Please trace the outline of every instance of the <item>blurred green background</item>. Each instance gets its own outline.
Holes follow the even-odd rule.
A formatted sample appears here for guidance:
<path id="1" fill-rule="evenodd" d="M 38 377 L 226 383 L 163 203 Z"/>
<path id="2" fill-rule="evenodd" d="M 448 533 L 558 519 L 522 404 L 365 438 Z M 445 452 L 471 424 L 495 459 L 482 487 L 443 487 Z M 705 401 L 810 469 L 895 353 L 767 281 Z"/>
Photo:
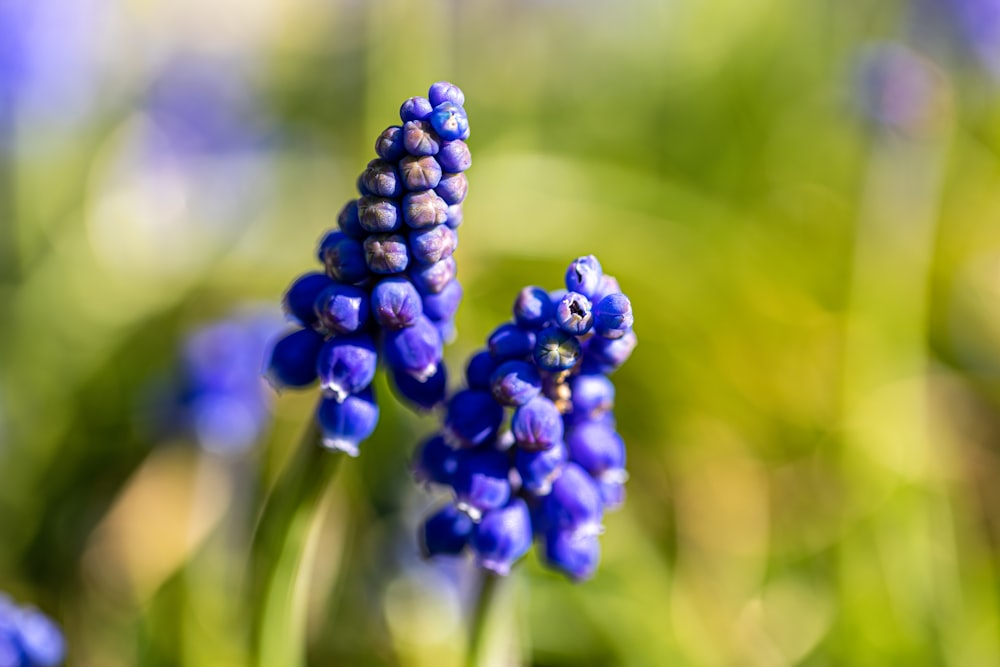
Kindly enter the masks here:
<path id="1" fill-rule="evenodd" d="M 274 309 L 291 278 L 316 267 L 313 246 L 347 199 L 381 129 L 396 122 L 400 101 L 445 78 L 466 91 L 474 161 L 457 263 L 466 297 L 458 316 L 459 340 L 445 352 L 454 370 L 504 318 L 520 285 L 558 287 L 570 259 L 593 252 L 633 300 L 640 346 L 616 379 L 618 426 L 629 448 L 628 501 L 607 519 L 602 566 L 593 582 L 575 586 L 526 557 L 501 598 L 497 665 L 1000 665 L 1000 477 L 1000 5 L 990 0 L 840 2 L 836 0 L 511 1 L 151 0 L 12 0 L 0 16 L 0 588 L 53 614 L 67 630 L 70 665 L 244 665 L 246 634 L 239 593 L 249 534 L 262 497 L 305 428 L 316 393 L 290 393 L 274 400 L 274 424 L 243 454 L 208 452 L 158 426 L 155 388 L 174 373 L 187 334 L 250 303 Z M 343 464 L 315 531 L 308 629 L 310 665 L 459 665 L 470 575 L 464 563 L 425 564 L 418 557 L 414 526 L 432 500 L 408 480 L 409 453 L 436 423 L 400 408 L 381 379 L 382 422 L 360 458 Z"/>

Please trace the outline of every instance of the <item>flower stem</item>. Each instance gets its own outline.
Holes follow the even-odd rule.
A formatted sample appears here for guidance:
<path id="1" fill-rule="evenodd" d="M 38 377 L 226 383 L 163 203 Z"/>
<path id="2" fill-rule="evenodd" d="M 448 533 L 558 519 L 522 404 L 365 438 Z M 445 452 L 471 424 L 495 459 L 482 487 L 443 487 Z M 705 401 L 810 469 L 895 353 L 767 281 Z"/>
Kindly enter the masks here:
<path id="1" fill-rule="evenodd" d="M 319 445 L 320 433 L 315 420 L 310 418 L 310 424 L 291 460 L 283 471 L 266 501 L 255 531 L 251 548 L 247 582 L 251 620 L 250 648 L 253 665 L 304 665 L 306 616 L 309 593 L 308 574 L 312 562 L 311 552 L 317 538 L 316 531 L 325 493 L 336 472 L 343 454 L 328 451 Z"/>
<path id="2" fill-rule="evenodd" d="M 500 580 L 499 576 L 487 570 L 482 570 L 481 583 L 469 629 L 469 640 L 465 663 L 466 667 L 480 667 L 484 662 L 488 631 L 490 623 L 490 615 Z"/>

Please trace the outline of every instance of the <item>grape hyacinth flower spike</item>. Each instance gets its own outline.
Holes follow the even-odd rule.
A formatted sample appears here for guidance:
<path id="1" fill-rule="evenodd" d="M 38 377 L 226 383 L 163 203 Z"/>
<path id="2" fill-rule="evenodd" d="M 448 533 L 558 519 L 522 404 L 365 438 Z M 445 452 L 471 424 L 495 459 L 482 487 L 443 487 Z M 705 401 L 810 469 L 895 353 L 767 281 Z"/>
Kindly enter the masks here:
<path id="1" fill-rule="evenodd" d="M 66 647 L 62 632 L 55 622 L 42 612 L 32 607 L 22 607 L 17 605 L 5 594 L 0 593 L 0 665 L 7 667 L 56 667 L 64 663 Z"/>
<path id="2" fill-rule="evenodd" d="M 287 290 L 284 300 L 285 312 L 298 327 L 275 343 L 266 375 L 275 388 L 305 388 L 319 380 L 323 396 L 317 415 L 324 446 L 356 456 L 360 443 L 372 433 L 378 420 L 378 406 L 370 387 L 378 361 L 385 363 L 398 397 L 416 409 L 429 410 L 445 401 L 446 372 L 442 360 L 443 345 L 455 337 L 454 318 L 462 297 L 453 254 L 459 241 L 455 230 L 462 221 L 462 204 L 469 188 L 465 172 L 472 164 L 468 144 L 469 126 L 463 91 L 449 82 L 433 83 L 426 97 L 411 97 L 400 106 L 400 124 L 387 127 L 375 140 L 375 155 L 357 179 L 360 196 L 348 202 L 338 214 L 338 227 L 323 234 L 317 254 L 323 270 L 304 273 Z"/>
<path id="3" fill-rule="evenodd" d="M 472 553 L 483 570 L 503 577 L 537 540 L 544 564 L 575 581 L 589 579 L 599 563 L 603 514 L 622 505 L 627 474 L 624 442 L 616 430 L 613 412 L 615 389 L 609 375 L 626 361 L 636 344 L 631 303 L 593 255 L 575 259 L 566 271 L 565 290 L 550 292 L 535 286 L 524 287 L 513 302 L 513 321 L 499 325 L 488 338 L 486 349 L 474 354 L 466 367 L 466 387 L 450 397 L 441 432 L 419 446 L 414 459 L 414 472 L 420 482 L 450 487 L 454 501 L 435 510 L 421 531 L 426 555 Z M 509 431 L 501 430 L 507 408 L 511 410 Z"/>

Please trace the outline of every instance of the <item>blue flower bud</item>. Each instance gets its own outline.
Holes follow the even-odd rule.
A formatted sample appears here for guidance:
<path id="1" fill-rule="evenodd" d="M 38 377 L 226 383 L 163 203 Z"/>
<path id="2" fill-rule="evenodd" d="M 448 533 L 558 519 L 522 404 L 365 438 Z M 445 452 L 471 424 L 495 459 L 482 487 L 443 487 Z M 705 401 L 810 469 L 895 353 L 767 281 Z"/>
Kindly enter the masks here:
<path id="1" fill-rule="evenodd" d="M 423 305 L 421 297 L 411 282 L 403 276 L 383 279 L 377 283 L 372 291 L 372 312 L 379 325 L 388 330 L 395 330 L 411 326 L 423 313 Z"/>
<path id="2" fill-rule="evenodd" d="M 419 292 L 424 295 L 431 294 L 437 294 L 443 291 L 448 284 L 455 278 L 457 267 L 453 257 L 448 257 L 432 264 L 413 266 L 408 274 Z"/>
<path id="3" fill-rule="evenodd" d="M 579 359 L 581 354 L 581 347 L 576 338 L 557 327 L 548 327 L 537 334 L 537 339 L 533 352 L 534 360 L 541 370 L 558 371 L 571 369 Z"/>
<path id="4" fill-rule="evenodd" d="M 359 195 L 364 196 L 368 196 L 372 195 L 372 192 L 368 190 L 364 177 L 364 173 L 359 174 L 356 180 L 356 188 Z"/>
<path id="5" fill-rule="evenodd" d="M 488 338 L 488 345 L 490 352 L 496 360 L 518 359 L 530 356 L 536 344 L 535 333 L 521 328 L 514 324 L 508 323 L 496 328 Z"/>
<path id="6" fill-rule="evenodd" d="M 360 394 L 348 396 L 342 403 L 332 399 L 323 399 L 320 404 L 317 415 L 323 438 L 323 444 L 326 448 L 342 451 L 351 456 L 358 456 L 358 444 L 369 437 L 373 433 L 378 421 L 379 409 L 370 388 Z"/>
<path id="7" fill-rule="evenodd" d="M 382 159 L 392 162 L 397 162 L 406 155 L 406 152 L 403 140 L 403 132 L 401 126 L 390 126 L 380 134 L 375 143 L 375 151 Z"/>
<path id="8" fill-rule="evenodd" d="M 532 451 L 548 449 L 563 440 L 564 428 L 561 414 L 555 404 L 549 399 L 543 396 L 538 396 L 515 409 L 511 424 L 511 429 L 519 447 Z"/>
<path id="9" fill-rule="evenodd" d="M 367 190 L 373 195 L 380 197 L 397 197 L 403 192 L 403 183 L 394 163 L 380 159 L 370 160 L 362 176 L 363 182 Z M 372 230 L 376 231 L 387 231 L 385 230 Z"/>
<path id="10" fill-rule="evenodd" d="M 508 406 L 518 406 L 523 405 L 540 394 L 542 387 L 541 376 L 532 364 L 517 360 L 512 360 L 502 363 L 491 375 L 491 387 L 493 396 L 500 404 Z"/>
<path id="11" fill-rule="evenodd" d="M 461 106 L 451 102 L 445 101 L 435 106 L 429 117 L 429 121 L 441 139 L 445 141 L 451 141 L 465 139 L 469 134 L 469 125 L 466 112 Z"/>
<path id="12" fill-rule="evenodd" d="M 441 363 L 434 374 L 422 382 L 408 373 L 397 369 L 391 369 L 393 384 L 397 394 L 403 399 L 425 410 L 431 410 L 446 400 L 447 394 L 447 372 L 445 364 Z"/>
<path id="13" fill-rule="evenodd" d="M 426 119 L 432 112 L 434 107 L 427 98 L 418 96 L 410 98 L 403 102 L 400 109 L 400 118 L 405 123 L 412 121 Z"/>
<path id="14" fill-rule="evenodd" d="M 452 485 L 456 495 L 456 501 L 459 508 L 469 513 L 474 519 L 478 519 L 482 512 L 502 507 L 509 501 L 512 492 L 509 477 L 510 464 L 507 454 L 487 446 L 478 448 L 462 450 L 457 453 L 457 467 L 452 479 Z"/>
<path id="15" fill-rule="evenodd" d="M 396 231 L 403 225 L 398 204 L 394 200 L 367 195 L 361 198 L 358 202 L 359 221 L 362 228 L 369 233 L 384 233 Z"/>
<path id="16" fill-rule="evenodd" d="M 445 173 L 440 180 L 439 184 L 434 188 L 434 192 L 442 198 L 446 203 L 446 205 L 455 205 L 460 204 L 465 200 L 468 190 L 468 180 L 464 173 Z"/>
<path id="17" fill-rule="evenodd" d="M 565 277 L 566 290 L 578 292 L 589 298 L 593 297 L 599 288 L 603 273 L 600 263 L 592 254 L 575 259 L 568 268 Z"/>
<path id="18" fill-rule="evenodd" d="M 585 361 L 599 372 L 609 373 L 621 366 L 631 355 L 637 344 L 637 338 L 633 330 L 629 330 L 621 338 L 613 339 L 596 336 L 587 341 L 585 353 Z"/>
<path id="19" fill-rule="evenodd" d="M 452 505 L 447 504 L 425 520 L 421 530 L 421 550 L 424 556 L 428 558 L 440 555 L 459 555 L 464 550 L 475 524 L 469 516 Z"/>
<path id="20" fill-rule="evenodd" d="M 361 225 L 358 207 L 358 200 L 355 199 L 350 201 L 343 207 L 338 215 L 338 227 L 344 234 L 353 239 L 362 240 L 366 237 L 368 233 Z M 322 261 L 322 256 L 319 260 Z"/>
<path id="21" fill-rule="evenodd" d="M 555 315 L 555 308 L 546 291 L 539 287 L 530 286 L 522 289 L 519 293 L 514 303 L 513 308 L 514 319 L 519 326 L 528 329 L 540 329 L 548 325 Z"/>
<path id="22" fill-rule="evenodd" d="M 603 274 L 598 289 L 591 299 L 594 304 L 598 303 L 605 297 L 611 294 L 622 293 L 618 282 L 615 277 L 607 274 Z"/>
<path id="23" fill-rule="evenodd" d="M 621 293 L 615 293 L 604 297 L 594 308 L 594 324 L 596 333 L 606 338 L 621 338 L 633 325 L 634 321 L 632 308 L 628 297 Z"/>
<path id="24" fill-rule="evenodd" d="M 422 264 L 430 264 L 451 256 L 457 244 L 457 233 L 445 225 L 440 224 L 429 227 L 411 230 L 409 234 L 409 244 L 413 260 Z"/>
<path id="25" fill-rule="evenodd" d="M 459 391 L 449 401 L 445 420 L 444 436 L 452 446 L 469 448 L 491 441 L 496 437 L 504 415 L 503 409 L 488 392 L 470 389 Z"/>
<path id="26" fill-rule="evenodd" d="M 0 622 L 0 667 L 22 667 L 22 657 L 20 648 L 15 631 L 5 628 L 2 622 Z"/>
<path id="27" fill-rule="evenodd" d="M 290 333 L 276 342 L 271 352 L 266 377 L 273 387 L 278 390 L 288 387 L 306 387 L 317 379 L 316 365 L 320 350 L 324 342 L 324 336 L 311 329 L 300 329 Z"/>
<path id="28" fill-rule="evenodd" d="M 320 352 L 317 363 L 317 370 L 321 386 L 325 395 L 341 403 L 350 394 L 359 393 L 370 385 L 374 378 L 378 359 L 374 342 L 368 334 L 333 337 L 325 343 Z"/>
<path id="29" fill-rule="evenodd" d="M 571 459 L 596 479 L 602 479 L 605 472 L 615 471 L 614 476 L 624 469 L 626 457 L 625 446 L 619 435 L 608 425 L 598 422 L 585 422 L 576 423 L 567 435 L 566 442 Z"/>
<path id="30" fill-rule="evenodd" d="M 450 102 L 459 106 L 464 105 L 465 99 L 463 91 L 452 83 L 444 81 L 440 81 L 431 85 L 428 94 L 429 103 L 433 109 L 444 102 Z"/>
<path id="31" fill-rule="evenodd" d="M 314 306 L 319 295 L 325 289 L 335 283 L 329 277 L 322 273 L 314 272 L 302 275 L 295 280 L 285 293 L 283 300 L 283 308 L 285 312 L 303 326 L 308 327 L 314 326 L 317 322 L 317 315 Z"/>
<path id="32" fill-rule="evenodd" d="M 469 389 L 481 391 L 491 391 L 491 376 L 498 363 L 488 351 L 484 350 L 473 355 L 469 360 L 466 369 L 466 379 Z"/>
<path id="33" fill-rule="evenodd" d="M 445 320 L 437 320 L 433 321 L 439 332 L 443 342 L 447 344 L 453 343 L 457 337 L 457 328 L 453 319 L 449 319 Z"/>
<path id="34" fill-rule="evenodd" d="M 431 156 L 407 156 L 400 161 L 399 167 L 404 186 L 407 190 L 416 191 L 432 189 L 438 185 L 442 176 L 442 169 L 437 160 Z"/>
<path id="35" fill-rule="evenodd" d="M 334 333 L 347 334 L 356 332 L 364 328 L 367 323 L 370 306 L 367 291 L 358 287 L 331 282 L 330 285 L 320 293 L 314 301 L 314 311 L 318 318 L 318 322 L 327 330 Z"/>
<path id="36" fill-rule="evenodd" d="M 408 226 L 417 229 L 442 224 L 447 220 L 448 204 L 432 189 L 407 194 L 402 201 L 402 208 L 403 218 Z"/>
<path id="37" fill-rule="evenodd" d="M 17 640 L 24 658 L 23 667 L 54 667 L 62 663 L 65 657 L 65 641 L 59 627 L 47 616 L 38 610 L 30 607 L 19 609 L 15 620 Z"/>
<path id="38" fill-rule="evenodd" d="M 568 333 L 577 336 L 583 335 L 590 331 L 594 323 L 591 302 L 587 297 L 579 293 L 570 291 L 563 296 L 556 308 L 555 320 L 557 325 Z"/>
<path id="39" fill-rule="evenodd" d="M 543 496 L 549 494 L 553 482 L 558 477 L 568 460 L 568 455 L 565 445 L 561 442 L 557 442 L 547 450 L 531 451 L 518 447 L 515 452 L 515 467 L 520 477 L 523 488 L 536 496 Z"/>
<path id="40" fill-rule="evenodd" d="M 452 229 L 458 229 L 462 224 L 464 216 L 463 208 L 461 204 L 458 204 L 447 207 L 447 218 L 445 223 Z"/>
<path id="41" fill-rule="evenodd" d="M 553 530 L 570 531 L 577 535 L 600 535 L 603 512 L 603 504 L 596 482 L 577 463 L 567 463 L 559 477 L 553 482 L 551 492 L 542 499 L 540 518 L 542 531 L 548 532 Z"/>
<path id="42" fill-rule="evenodd" d="M 591 578 L 596 571 L 600 558 L 600 546 L 596 535 L 579 535 L 569 531 L 554 530 L 545 533 L 543 556 L 544 562 L 551 568 L 564 573 L 574 581 L 581 581 Z"/>
<path id="43" fill-rule="evenodd" d="M 452 173 L 458 173 L 466 171 L 471 167 L 472 161 L 471 152 L 465 142 L 460 140 L 443 142 L 436 157 L 441 169 L 445 172 Z"/>
<path id="44" fill-rule="evenodd" d="M 573 418 L 584 419 L 590 419 L 608 412 L 613 409 L 614 403 L 615 389 L 613 384 L 606 376 L 599 374 L 581 375 L 573 377 L 570 381 L 572 408 Z"/>
<path id="45" fill-rule="evenodd" d="M 601 498 L 605 511 L 611 511 L 617 509 L 624 503 L 625 497 L 625 491 L 623 477 L 627 476 L 623 471 L 619 471 L 621 475 L 597 480 Z"/>
<path id="46" fill-rule="evenodd" d="M 389 274 L 400 273 L 407 268 L 409 261 L 408 245 L 404 236 L 399 234 L 374 234 L 365 239 L 363 246 L 365 255 L 365 260 L 368 267 L 374 274 Z"/>
<path id="47" fill-rule="evenodd" d="M 442 357 L 443 345 L 437 328 L 425 316 L 419 316 L 411 326 L 390 332 L 385 336 L 384 345 L 387 362 L 396 370 L 408 373 L 420 381 L 426 381 L 436 373 Z"/>
<path id="48" fill-rule="evenodd" d="M 369 276 L 369 270 L 366 262 L 364 248 L 361 242 L 350 238 L 340 231 L 326 235 L 319 250 L 328 276 L 342 283 L 351 284 L 360 282 Z"/>
<path id="49" fill-rule="evenodd" d="M 485 514 L 473 530 L 470 543 L 479 565 L 503 577 L 509 573 L 511 565 L 529 551 L 532 541 L 532 530 L 530 514 L 527 506 L 523 499 L 515 498 L 504 508 L 491 511 Z"/>
<path id="50" fill-rule="evenodd" d="M 415 479 L 422 483 L 435 483 L 445 485 L 451 485 L 458 467 L 460 450 L 456 450 L 447 444 L 443 436 L 435 435 L 422 443 L 416 450 L 412 468 Z"/>
<path id="51" fill-rule="evenodd" d="M 415 156 L 436 155 L 440 150 L 441 139 L 430 123 L 424 120 L 412 120 L 405 123 L 403 127 L 403 135 L 404 145 L 408 153 Z"/>
<path id="52" fill-rule="evenodd" d="M 451 280 L 438 294 L 426 294 L 422 297 L 423 301 L 424 314 L 435 323 L 453 319 L 461 302 L 463 295 L 463 289 L 459 280 Z"/>

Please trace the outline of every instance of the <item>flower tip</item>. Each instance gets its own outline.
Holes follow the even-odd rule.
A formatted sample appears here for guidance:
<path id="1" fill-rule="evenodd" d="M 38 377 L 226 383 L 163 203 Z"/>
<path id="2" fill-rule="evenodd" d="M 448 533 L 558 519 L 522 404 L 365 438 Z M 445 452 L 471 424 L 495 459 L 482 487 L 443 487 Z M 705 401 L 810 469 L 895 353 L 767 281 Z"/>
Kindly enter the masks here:
<path id="1" fill-rule="evenodd" d="M 510 574 L 511 564 L 504 561 L 500 561 L 491 559 L 481 559 L 477 562 L 481 567 L 490 571 L 499 576 L 506 576 Z"/>
<path id="2" fill-rule="evenodd" d="M 359 454 L 358 441 L 335 437 L 324 437 L 321 444 L 326 448 L 331 450 L 343 452 L 349 456 L 356 458 Z"/>

